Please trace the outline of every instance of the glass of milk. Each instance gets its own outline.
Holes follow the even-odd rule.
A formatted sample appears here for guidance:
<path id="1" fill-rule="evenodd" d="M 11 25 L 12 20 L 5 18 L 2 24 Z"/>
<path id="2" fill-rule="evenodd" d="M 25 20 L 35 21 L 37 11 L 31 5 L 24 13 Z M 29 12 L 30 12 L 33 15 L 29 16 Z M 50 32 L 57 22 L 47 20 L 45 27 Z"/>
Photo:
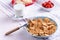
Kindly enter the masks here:
<path id="1" fill-rule="evenodd" d="M 14 8 L 15 12 L 15 17 L 18 18 L 23 18 L 23 11 L 25 7 L 25 5 L 21 3 L 17 4 L 15 4 L 13 8 Z"/>

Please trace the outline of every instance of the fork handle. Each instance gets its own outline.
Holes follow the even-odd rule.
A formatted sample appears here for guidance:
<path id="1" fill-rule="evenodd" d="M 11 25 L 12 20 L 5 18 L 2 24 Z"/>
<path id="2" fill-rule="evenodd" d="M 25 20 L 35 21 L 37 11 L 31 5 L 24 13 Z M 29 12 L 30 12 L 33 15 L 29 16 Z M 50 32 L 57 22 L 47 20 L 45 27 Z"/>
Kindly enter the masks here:
<path id="1" fill-rule="evenodd" d="M 4 34 L 7 35 L 8 35 L 20 29 L 20 27 L 18 27 L 14 28 L 14 29 L 9 31 Z"/>

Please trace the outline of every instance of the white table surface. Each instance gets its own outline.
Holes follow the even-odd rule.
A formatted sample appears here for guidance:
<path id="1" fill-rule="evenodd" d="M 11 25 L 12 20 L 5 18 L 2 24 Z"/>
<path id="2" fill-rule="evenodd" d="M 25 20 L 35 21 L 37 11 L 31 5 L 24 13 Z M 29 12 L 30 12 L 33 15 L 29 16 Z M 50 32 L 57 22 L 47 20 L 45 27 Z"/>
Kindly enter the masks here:
<path id="1" fill-rule="evenodd" d="M 3 2 L 4 4 L 1 3 L 0 5 L 0 40 L 37 40 L 26 33 L 26 30 L 24 30 L 24 28 L 22 28 L 19 30 L 11 34 L 11 35 L 7 36 L 4 35 L 9 30 L 13 29 L 14 28 L 20 25 L 20 24 L 23 24 L 23 22 L 16 22 L 11 20 L 10 18 L 9 19 L 7 15 L 11 16 L 12 14 L 14 14 L 13 8 L 11 6 L 9 6 L 10 4 L 9 3 L 10 3 L 10 0 L 4 0 L 4 1 L 0 0 L 0 2 Z M 38 5 L 35 3 L 35 4 L 33 4 L 33 5 L 26 8 L 26 10 L 24 11 L 24 17 L 32 17 L 32 16 L 40 15 L 40 13 L 48 13 L 48 12 L 44 12 L 44 11 L 37 11 L 39 9 L 39 5 Z M 60 20 L 60 16 L 59 13 L 60 13 L 60 5 L 57 3 L 57 5 L 56 8 L 50 12 L 49 12 Z M 57 35 L 56 39 L 57 37 L 60 38 L 60 35 Z M 56 0 L 57 2 L 59 2 L 59 0 Z M 4 7 L 1 6 L 3 5 Z M 4 5 L 5 3 L 6 5 Z M 6 5 L 8 5 L 7 7 Z M 37 6 L 35 6 L 36 4 Z M 7 15 L 4 14 L 7 14 Z M 60 40 L 60 39 L 57 39 Z M 13 13 L 11 14 L 11 13 Z M 6 7 L 5 7 L 6 6 Z M 33 6 L 34 6 L 34 7 Z M 8 8 L 9 7 L 9 8 Z M 60 22 L 59 22 L 60 23 Z"/>

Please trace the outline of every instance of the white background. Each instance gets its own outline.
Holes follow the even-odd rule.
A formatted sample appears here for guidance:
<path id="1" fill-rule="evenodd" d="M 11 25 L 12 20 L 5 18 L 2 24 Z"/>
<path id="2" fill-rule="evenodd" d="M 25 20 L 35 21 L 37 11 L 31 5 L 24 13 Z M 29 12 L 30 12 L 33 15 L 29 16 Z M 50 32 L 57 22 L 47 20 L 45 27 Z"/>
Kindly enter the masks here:
<path id="1" fill-rule="evenodd" d="M 9 13 L 10 14 L 10 13 L 13 13 L 13 11 L 10 12 L 10 11 L 9 11 L 3 8 L 5 8 L 0 5 L 0 40 L 37 40 L 26 33 L 26 31 L 24 30 L 24 28 L 22 28 L 19 30 L 8 36 L 3 35 L 8 31 L 20 25 L 20 24 L 24 24 L 22 22 L 15 22 L 15 21 L 13 21 L 10 18 L 7 18 L 7 16 L 5 15 L 5 12 L 7 14 Z M 28 14 L 29 17 L 33 16 L 33 15 L 37 15 L 36 13 L 40 13 L 36 11 L 39 8 L 38 5 L 36 7 L 35 4 L 29 7 L 27 7 L 25 13 L 26 14 L 25 17 L 27 17 Z M 56 16 L 58 19 L 60 19 L 59 17 L 60 17 L 59 13 L 60 14 L 60 0 L 56 0 L 57 1 L 57 7 L 54 10 L 49 13 L 51 13 L 54 14 L 54 16 Z M 10 2 L 10 0 L 0 0 L 0 1 L 5 2 L 5 1 L 8 1 L 6 3 L 9 3 Z M 56 38 L 58 37 L 58 40 L 60 40 L 59 38 L 60 38 L 60 36 L 58 36 Z M 45 13 L 45 12 L 41 12 L 41 13 Z M 28 10 L 30 10 L 29 12 Z M 2 12 L 3 10 L 4 12 Z M 27 10 L 28 12 L 26 12 Z M 55 40 L 57 40 L 57 39 L 55 39 Z M 34 7 L 31 7 L 34 6 Z M 32 12 L 32 11 L 34 11 Z M 32 14 L 32 13 L 34 13 Z M 12 8 L 11 8 L 12 9 Z M 10 9 L 9 9 L 10 10 Z M 29 14 L 28 13 L 29 13 Z M 54 40 L 54 39 L 53 39 Z"/>

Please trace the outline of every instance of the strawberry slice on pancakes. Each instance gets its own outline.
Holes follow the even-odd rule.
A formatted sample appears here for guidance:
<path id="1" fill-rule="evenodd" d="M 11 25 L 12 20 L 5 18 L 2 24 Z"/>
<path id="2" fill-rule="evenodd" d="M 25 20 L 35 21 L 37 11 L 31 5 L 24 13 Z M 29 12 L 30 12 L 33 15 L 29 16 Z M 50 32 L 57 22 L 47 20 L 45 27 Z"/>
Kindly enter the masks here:
<path id="1" fill-rule="evenodd" d="M 15 4 L 15 0 L 13 0 L 11 2 L 13 6 Z"/>
<path id="2" fill-rule="evenodd" d="M 32 5 L 36 0 L 21 0 L 25 5 L 26 6 Z"/>

